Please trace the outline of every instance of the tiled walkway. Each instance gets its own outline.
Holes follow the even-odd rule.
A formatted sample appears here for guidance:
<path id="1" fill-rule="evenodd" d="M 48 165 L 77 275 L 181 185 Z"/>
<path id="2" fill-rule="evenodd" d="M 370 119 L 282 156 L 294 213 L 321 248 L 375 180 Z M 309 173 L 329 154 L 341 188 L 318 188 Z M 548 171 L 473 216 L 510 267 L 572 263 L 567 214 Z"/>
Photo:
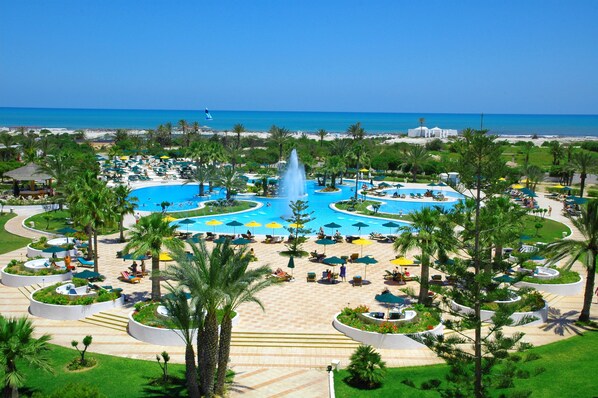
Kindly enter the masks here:
<path id="1" fill-rule="evenodd" d="M 239 308 L 240 321 L 234 330 L 231 363 L 237 373 L 232 395 L 247 397 L 324 397 L 328 395 L 325 367 L 335 358 L 345 364 L 357 344 L 332 328 L 333 315 L 346 305 L 355 306 L 361 304 L 383 309 L 373 298 L 387 286 L 394 293 L 400 293 L 397 286 L 385 284 L 383 280 L 384 270 L 394 268 L 388 261 L 395 255 L 391 245 L 376 243 L 363 248 L 363 254 L 373 255 L 380 263 L 367 267 L 367 277 L 372 283 L 359 288 L 347 283 L 332 285 L 306 282 L 306 272 L 313 271 L 319 275 L 327 266 L 310 262 L 306 259 L 295 259 L 294 282 L 277 284 L 259 294 L 266 311 L 253 304 L 245 304 Z M 111 311 L 107 318 L 98 315 L 82 321 L 54 321 L 33 317 L 37 332 L 52 334 L 54 343 L 69 347 L 71 340 L 89 334 L 95 336 L 91 351 L 134 358 L 154 360 L 156 353 L 167 350 L 176 362 L 183 362 L 183 351 L 181 347 L 164 347 L 147 344 L 136 340 L 127 334 L 124 326 L 133 304 L 129 302 L 125 308 Z M 517 327 L 526 334 L 526 340 L 538 345 L 546 344 L 573 335 L 579 331 L 573 325 L 581 307 L 581 296 L 567 297 L 548 295 L 551 312 L 548 324 L 542 326 Z M 122 288 L 136 301 L 149 296 L 150 282 L 146 277 L 138 286 L 120 282 L 116 277 L 131 264 L 116 258 L 116 252 L 123 248 L 114 235 L 100 238 L 100 271 L 107 276 L 107 283 Z M 403 366 L 432 364 L 442 362 L 428 349 L 411 350 L 379 350 L 389 366 Z M 8 315 L 28 314 L 28 298 L 26 289 L 11 288 L 0 285 L 0 313 Z M 267 264 L 274 269 L 280 267 L 286 270 L 288 259 L 279 255 L 284 245 L 269 245 L 258 243 L 253 245 L 259 260 L 255 265 Z M 35 210 L 16 210 L 19 216 L 7 223 L 7 231 L 28 237 L 37 237 L 39 234 L 23 228 L 20 223 Z M 346 255 L 361 252 L 360 247 L 344 243 L 326 247 L 327 255 Z M 569 221 L 560 215 L 560 203 L 540 197 L 541 207 L 550 202 L 553 208 L 552 218 L 570 225 Z M 25 249 L 0 255 L 0 264 L 5 264 L 12 258 L 25 259 Z M 365 275 L 364 265 L 350 263 L 347 275 Z M 305 245 L 306 250 L 323 249 L 312 241 Z M 411 283 L 412 288 L 417 289 L 417 284 Z M 581 266 L 576 266 L 576 270 L 582 271 Z"/>

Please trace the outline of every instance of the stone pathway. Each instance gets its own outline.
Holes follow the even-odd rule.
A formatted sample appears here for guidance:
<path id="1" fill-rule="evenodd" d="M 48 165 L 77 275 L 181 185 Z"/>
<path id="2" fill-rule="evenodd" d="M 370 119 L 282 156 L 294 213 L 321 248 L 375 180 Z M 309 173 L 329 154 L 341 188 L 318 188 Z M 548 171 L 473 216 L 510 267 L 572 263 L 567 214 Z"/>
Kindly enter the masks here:
<path id="1" fill-rule="evenodd" d="M 240 321 L 234 331 L 231 353 L 231 364 L 237 374 L 231 396 L 256 397 L 324 397 L 328 395 L 326 367 L 334 359 L 340 360 L 342 365 L 346 365 L 357 344 L 332 328 L 332 318 L 345 306 L 367 305 L 374 309 L 385 310 L 373 298 L 387 286 L 394 294 L 400 293 L 399 288 L 383 280 L 384 270 L 395 268 L 388 262 L 396 256 L 390 244 L 375 243 L 363 249 L 363 253 L 374 256 L 380 263 L 365 268 L 360 264 L 348 264 L 348 277 L 358 274 L 373 282 L 358 288 L 345 282 L 334 285 L 306 282 L 306 272 L 316 272 L 318 277 L 328 266 L 310 262 L 306 259 L 295 259 L 295 281 L 276 285 L 263 291 L 259 296 L 264 306 L 264 312 L 256 304 L 244 304 L 239 309 Z M 89 351 L 140 359 L 154 360 L 156 353 L 167 350 L 175 362 L 183 362 L 183 348 L 152 345 L 135 340 L 126 332 L 126 323 L 134 302 L 148 297 L 151 287 L 149 279 L 144 278 L 140 284 L 133 285 L 118 281 L 117 276 L 131 264 L 116 257 L 116 253 L 125 245 L 117 242 L 118 234 L 102 237 L 99 244 L 100 270 L 107 278 L 106 283 L 123 289 L 132 299 L 125 307 L 79 321 L 54 321 L 30 316 L 34 321 L 37 333 L 51 333 L 53 343 L 69 347 L 72 339 L 91 334 L 95 340 Z M 546 295 L 551 308 L 547 325 L 511 328 L 526 333 L 525 340 L 537 345 L 547 344 L 581 332 L 573 324 L 581 308 L 582 296 L 567 297 Z M 429 349 L 411 350 L 379 350 L 389 366 L 406 366 L 442 363 Z M 34 287 L 16 289 L 0 285 L 0 313 L 15 316 L 28 314 L 28 296 Z M 257 243 L 252 245 L 259 260 L 254 265 L 268 265 L 274 269 L 279 267 L 287 271 L 288 259 L 278 254 L 286 246 Z M 35 238 L 42 235 L 24 228 L 20 222 L 40 209 L 14 209 L 19 215 L 6 224 L 9 232 L 28 237 Z M 345 243 L 326 247 L 327 256 L 361 253 L 361 248 Z M 546 207 L 549 202 L 553 208 L 552 219 L 571 225 L 570 221 L 560 215 L 559 203 L 539 196 L 540 206 Z M 0 264 L 5 264 L 12 258 L 25 259 L 25 249 L 20 249 L 0 256 Z M 311 240 L 305 246 L 305 250 L 323 249 Z M 406 285 L 416 290 L 418 286 L 413 282 Z M 133 217 L 127 217 L 127 225 L 134 222 Z M 583 273 L 581 265 L 576 264 L 575 269 Z M 418 269 L 413 266 L 410 271 L 417 274 Z M 170 263 L 161 263 L 165 268 Z"/>

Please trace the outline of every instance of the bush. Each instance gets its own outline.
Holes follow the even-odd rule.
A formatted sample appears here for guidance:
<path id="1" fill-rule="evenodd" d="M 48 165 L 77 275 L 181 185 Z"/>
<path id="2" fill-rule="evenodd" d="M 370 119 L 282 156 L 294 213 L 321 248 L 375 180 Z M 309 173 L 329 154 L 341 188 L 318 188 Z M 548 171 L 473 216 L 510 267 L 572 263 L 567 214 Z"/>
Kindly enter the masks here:
<path id="1" fill-rule="evenodd" d="M 36 392 L 31 398 L 108 398 L 101 393 L 98 387 L 94 386 L 84 383 L 69 383 L 53 391 L 51 394 L 44 396 Z"/>
<path id="2" fill-rule="evenodd" d="M 379 353 L 375 351 L 373 347 L 368 345 L 360 345 L 352 355 L 350 359 L 350 363 L 347 369 L 350 375 L 348 381 L 355 386 L 359 388 L 373 389 L 379 387 L 382 383 L 386 374 L 386 365 Z"/>

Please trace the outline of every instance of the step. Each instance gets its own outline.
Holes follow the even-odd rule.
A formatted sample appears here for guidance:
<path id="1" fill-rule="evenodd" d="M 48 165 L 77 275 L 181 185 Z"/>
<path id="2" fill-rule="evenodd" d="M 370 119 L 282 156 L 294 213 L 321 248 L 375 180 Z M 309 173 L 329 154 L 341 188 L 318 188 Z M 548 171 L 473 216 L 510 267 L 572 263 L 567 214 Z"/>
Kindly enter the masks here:
<path id="1" fill-rule="evenodd" d="M 277 342 L 251 342 L 253 341 L 242 342 L 236 341 L 232 338 L 231 343 L 231 347 L 258 347 L 287 348 L 328 348 L 343 349 L 341 348 L 352 349 L 356 348 L 361 344 L 357 343 L 350 343 L 338 344 L 332 345 L 328 343 L 315 343 L 307 342 L 303 343 L 293 342 L 285 342 L 281 341 Z"/>
<path id="2" fill-rule="evenodd" d="M 80 322 L 92 325 L 106 328 L 114 330 L 121 332 L 127 333 L 127 326 L 123 326 L 122 324 L 115 324 L 107 322 L 100 320 L 94 319 L 91 317 L 87 318 L 85 318 L 78 321 Z"/>

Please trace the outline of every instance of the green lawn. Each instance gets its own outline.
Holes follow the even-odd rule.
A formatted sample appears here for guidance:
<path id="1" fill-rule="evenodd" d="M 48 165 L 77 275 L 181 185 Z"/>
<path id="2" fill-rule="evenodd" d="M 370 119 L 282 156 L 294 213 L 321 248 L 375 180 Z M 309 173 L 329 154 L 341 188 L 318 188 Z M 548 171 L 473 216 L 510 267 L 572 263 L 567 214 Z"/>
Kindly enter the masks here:
<path id="1" fill-rule="evenodd" d="M 594 331 L 570 338 L 566 340 L 532 349 L 536 354 L 540 355 L 540 359 L 524 364 L 522 368 L 531 372 L 535 369 L 541 367 L 545 368 L 544 372 L 536 376 L 532 376 L 528 379 L 518 379 L 514 382 L 518 390 L 528 390 L 533 391 L 532 397 L 554 398 L 569 397 L 591 397 L 595 395 L 598 388 L 592 372 L 598 365 L 598 357 L 592 347 L 598 347 L 598 332 Z M 348 386 L 343 380 L 348 374 L 344 369 L 335 374 L 335 382 L 336 396 L 340 398 L 347 397 L 353 398 L 400 397 L 404 398 L 431 397 L 440 397 L 438 393 L 431 391 L 424 391 L 410 387 L 401 382 L 406 379 L 410 379 L 419 387 L 422 382 L 432 379 L 438 379 L 444 382 L 447 368 L 444 364 L 433 366 L 393 368 L 389 369 L 383 386 L 375 390 L 361 390 Z M 496 397 L 503 393 L 509 394 L 509 389 L 492 391 L 492 395 Z"/>
<path id="2" fill-rule="evenodd" d="M 372 210 L 368 210 L 367 207 L 379 203 L 378 201 L 368 200 L 364 201 L 356 204 L 354 213 L 361 214 L 379 217 L 404 221 L 409 221 L 412 217 L 408 214 L 404 214 L 402 217 L 397 214 L 384 213 L 380 212 L 376 213 Z M 339 209 L 346 211 L 349 206 L 347 203 L 336 203 L 334 206 Z M 382 233 L 385 231 L 375 231 Z"/>
<path id="3" fill-rule="evenodd" d="M 254 202 L 246 201 L 239 201 L 233 206 L 219 207 L 215 207 L 207 206 L 201 209 L 188 211 L 168 213 L 171 216 L 178 219 L 191 217 L 217 215 L 236 212 L 247 210 L 255 207 L 258 205 Z"/>
<path id="4" fill-rule="evenodd" d="M 26 376 L 24 392 L 30 393 L 37 391 L 47 394 L 68 383 L 85 383 L 97 386 L 104 395 L 111 398 L 124 397 L 173 397 L 186 396 L 180 387 L 173 388 L 168 390 L 148 385 L 150 379 L 161 376 L 161 370 L 156 361 L 146 361 L 96 354 L 87 354 L 98 360 L 98 364 L 90 370 L 79 372 L 66 372 L 66 365 L 78 355 L 75 350 L 53 345 L 50 355 L 55 375 L 46 373 L 20 365 Z M 184 378 L 184 365 L 178 364 L 169 364 L 169 374 L 179 378 Z M 156 349 L 156 354 L 160 353 Z"/>
<path id="5" fill-rule="evenodd" d="M 48 232 L 56 233 L 56 231 L 68 226 L 65 219 L 70 218 L 70 212 L 67 210 L 55 210 L 34 215 L 25 220 L 25 225 L 30 227 L 30 222 L 34 222 L 35 226 L 34 228 L 40 230 Z M 118 227 L 101 229 L 100 235 L 112 234 L 118 231 Z M 45 219 L 46 215 L 49 219 Z"/>
<path id="6" fill-rule="evenodd" d="M 4 228 L 7 221 L 16 216 L 16 214 L 5 213 L 0 216 L 0 255 L 17 249 L 25 246 L 31 242 L 32 240 L 8 233 Z"/>
<path id="7" fill-rule="evenodd" d="M 524 229 L 521 235 L 525 235 L 531 238 L 525 242 L 540 242 L 549 243 L 555 240 L 563 237 L 563 231 L 570 235 L 570 229 L 565 225 L 559 222 L 535 216 L 528 216 L 530 215 L 524 217 Z M 537 236 L 535 225 L 539 223 L 544 224 L 540 230 Z"/>

